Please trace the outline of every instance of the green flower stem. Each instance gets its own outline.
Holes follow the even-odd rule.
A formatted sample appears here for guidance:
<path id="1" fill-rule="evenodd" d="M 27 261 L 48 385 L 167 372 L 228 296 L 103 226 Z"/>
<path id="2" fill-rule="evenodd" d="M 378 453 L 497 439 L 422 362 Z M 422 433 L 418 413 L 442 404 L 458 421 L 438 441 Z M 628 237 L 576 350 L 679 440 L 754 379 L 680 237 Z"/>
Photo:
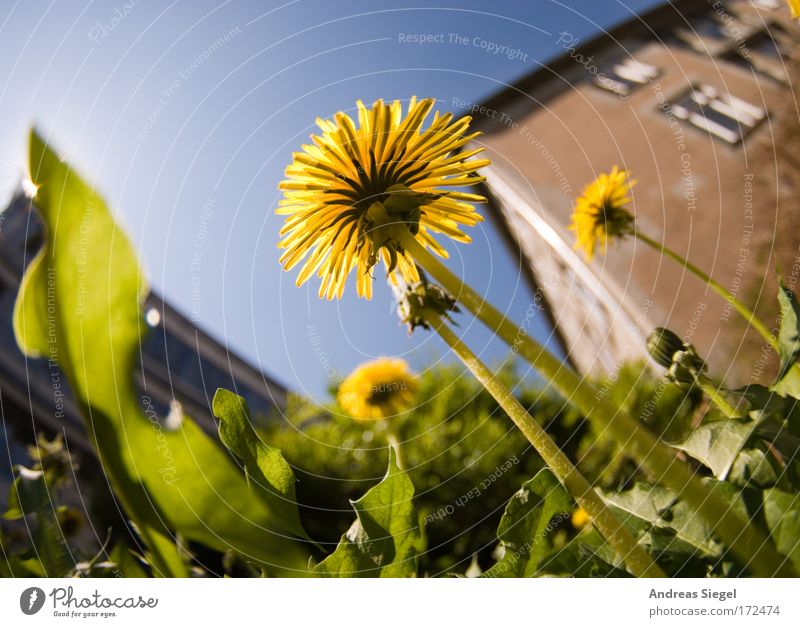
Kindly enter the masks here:
<path id="1" fill-rule="evenodd" d="M 661 243 L 636 230 L 632 234 L 641 241 L 657 251 L 669 257 L 694 274 L 703 281 L 715 292 L 733 307 L 745 320 L 749 324 L 753 326 L 775 351 L 779 351 L 778 343 L 776 338 L 762 321 L 757 317 L 755 313 L 745 305 L 713 278 L 683 257 Z"/>
<path id="2" fill-rule="evenodd" d="M 719 389 L 706 377 L 701 374 L 697 378 L 697 384 L 701 389 L 720 410 L 726 417 L 730 419 L 742 417 L 733 405 L 725 397 L 723 392 Z"/>
<path id="3" fill-rule="evenodd" d="M 498 402 L 581 507 L 589 514 L 594 525 L 623 561 L 632 574 L 639 577 L 665 577 L 664 573 L 624 526 L 619 521 L 592 487 L 544 430 L 530 415 L 506 387 L 471 351 L 437 314 L 426 315 L 427 321 L 439 334 L 472 373 Z"/>
<path id="4" fill-rule="evenodd" d="M 494 307 L 452 273 L 416 240 L 408 230 L 398 233 L 403 248 L 446 290 L 540 372 L 563 397 L 607 433 L 632 456 L 643 464 L 665 485 L 690 504 L 741 561 L 757 576 L 794 576 L 792 569 L 761 532 L 738 516 L 725 501 L 710 491 L 692 471 L 676 457 L 672 450 L 660 442 L 636 421 L 614 406 L 605 398 L 599 396 L 592 386 L 528 335 L 510 322 Z"/>

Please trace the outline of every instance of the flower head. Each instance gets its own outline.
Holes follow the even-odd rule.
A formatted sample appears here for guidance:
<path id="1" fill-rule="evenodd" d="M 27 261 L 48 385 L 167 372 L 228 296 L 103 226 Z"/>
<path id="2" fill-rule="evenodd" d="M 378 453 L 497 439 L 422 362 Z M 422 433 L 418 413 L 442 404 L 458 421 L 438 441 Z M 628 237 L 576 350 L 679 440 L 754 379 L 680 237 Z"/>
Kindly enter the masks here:
<path id="1" fill-rule="evenodd" d="M 408 229 L 421 244 L 443 257 L 448 257 L 445 250 L 431 235 L 438 232 L 463 243 L 471 240 L 459 227 L 473 226 L 482 220 L 471 203 L 486 202 L 482 196 L 456 190 L 483 180 L 473 173 L 490 162 L 486 159 L 470 160 L 481 148 L 458 152 L 462 147 L 481 133 L 467 133 L 471 118 L 465 116 L 453 122 L 453 115 L 435 113 L 429 125 L 423 129 L 423 125 L 434 105 L 434 100 L 411 98 L 404 117 L 400 100 L 387 104 L 378 99 L 370 109 L 358 101 L 358 125 L 344 112 L 337 113 L 332 120 L 316 120 L 322 134 L 311 136 L 312 142 L 295 154 L 280 188 L 285 194 L 276 213 L 287 216 L 281 232 L 281 262 L 287 271 L 303 261 L 296 283 L 300 286 L 315 273 L 321 278 L 320 297 L 341 298 L 349 272 L 357 269 L 357 293 L 369 299 L 372 293 L 370 270 L 382 258 L 390 275 L 397 269 L 409 283 L 419 279 L 414 262 L 397 239 L 397 228 Z"/>
<path id="2" fill-rule="evenodd" d="M 340 406 L 355 418 L 362 420 L 378 420 L 399 414 L 408 408 L 413 401 L 417 390 L 417 379 L 410 371 L 406 362 L 401 359 L 380 358 L 360 365 L 341 383 L 337 396 Z"/>
<path id="3" fill-rule="evenodd" d="M 583 251 L 587 258 L 591 260 L 597 247 L 605 254 L 609 239 L 622 238 L 633 232 L 634 216 L 625 208 L 631 201 L 629 193 L 635 182 L 629 178 L 628 172 L 614 166 L 610 173 L 601 175 L 584 189 L 583 193 L 576 201 L 570 227 L 576 234 L 575 248 Z"/>

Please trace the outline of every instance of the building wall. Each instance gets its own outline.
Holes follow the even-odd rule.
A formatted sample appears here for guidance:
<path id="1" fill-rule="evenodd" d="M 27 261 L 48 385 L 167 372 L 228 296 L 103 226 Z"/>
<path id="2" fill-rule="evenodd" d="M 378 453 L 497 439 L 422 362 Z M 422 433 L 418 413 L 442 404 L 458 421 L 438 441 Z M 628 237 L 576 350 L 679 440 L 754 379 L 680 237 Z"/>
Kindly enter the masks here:
<path id="1" fill-rule="evenodd" d="M 573 248 L 574 237 L 568 229 L 574 198 L 599 174 L 616 165 L 630 170 L 636 180 L 632 205 L 640 230 L 684 255 L 750 304 L 775 297 L 762 278 L 778 264 L 791 269 L 797 245 L 796 231 L 786 228 L 796 217 L 782 216 L 773 197 L 755 185 L 768 163 L 759 147 L 771 140 L 772 124 L 769 115 L 789 94 L 781 51 L 788 56 L 800 31 L 784 9 L 758 11 L 748 2 L 686 2 L 660 8 L 584 45 L 565 32 L 560 35 L 566 53 L 559 59 L 484 103 L 454 103 L 462 109 L 471 110 L 484 134 L 480 139 L 493 163 L 486 172 L 496 214 L 504 221 L 548 301 L 574 363 L 585 373 L 611 372 L 624 360 L 645 358 L 644 338 L 654 326 L 667 326 L 691 340 L 709 360 L 717 376 L 738 382 L 749 380 L 760 354 L 759 343 L 731 309 L 690 273 L 632 238 L 617 245 L 588 264 Z M 630 86 L 626 96 L 601 88 L 595 81 L 631 69 L 654 74 Z M 699 95 L 713 87 L 716 97 L 692 123 L 680 105 L 693 86 Z M 730 351 L 746 350 L 750 359 L 741 371 L 730 370 Z M 723 123 L 714 134 L 699 127 L 709 120 Z"/>

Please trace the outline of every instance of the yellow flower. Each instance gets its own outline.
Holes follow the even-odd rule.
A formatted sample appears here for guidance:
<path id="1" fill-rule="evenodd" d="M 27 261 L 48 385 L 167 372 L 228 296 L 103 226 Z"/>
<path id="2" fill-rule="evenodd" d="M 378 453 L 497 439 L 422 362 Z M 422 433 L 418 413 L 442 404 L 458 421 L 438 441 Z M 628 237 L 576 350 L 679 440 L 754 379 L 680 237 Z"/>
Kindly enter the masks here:
<path id="1" fill-rule="evenodd" d="M 597 246 L 605 254 L 609 239 L 625 237 L 633 232 L 634 216 L 625 208 L 631 201 L 629 193 L 635 182 L 629 178 L 628 172 L 614 166 L 610 173 L 601 175 L 584 189 L 583 194 L 576 201 L 571 224 L 569 228 L 577 233 L 575 248 L 583 251 L 587 258 L 591 260 Z"/>
<path id="2" fill-rule="evenodd" d="M 789 5 L 792 15 L 797 18 L 800 18 L 800 0 L 788 0 Z"/>
<path id="3" fill-rule="evenodd" d="M 576 529 L 581 530 L 589 524 L 591 520 L 588 513 L 582 508 L 578 508 L 572 513 L 571 520 L 572 526 Z"/>
<path id="4" fill-rule="evenodd" d="M 472 241 L 460 230 L 461 225 L 473 226 L 482 220 L 471 203 L 486 202 L 482 196 L 452 189 L 471 185 L 484 179 L 473 173 L 490 162 L 486 159 L 468 160 L 483 149 L 458 150 L 481 133 L 467 133 L 471 118 L 465 116 L 453 122 L 453 115 L 435 113 L 427 128 L 422 128 L 434 104 L 434 99 L 419 100 L 412 96 L 404 118 L 400 101 L 385 104 L 380 99 L 369 108 L 358 101 L 358 125 L 344 112 L 337 113 L 332 120 L 316 120 L 322 132 L 293 157 L 280 188 L 285 194 L 276 213 L 288 216 L 281 232 L 281 261 L 286 271 L 303 261 L 296 283 L 300 286 L 315 273 L 321 278 L 320 297 L 341 298 L 349 272 L 357 268 L 357 291 L 360 297 L 372 298 L 371 268 L 382 258 L 390 275 L 397 269 L 409 283 L 420 280 L 415 265 L 393 234 L 393 229 L 408 228 L 420 243 L 446 259 L 447 253 L 431 234 L 440 233 L 462 242 Z"/>
<path id="5" fill-rule="evenodd" d="M 341 407 L 355 418 L 362 420 L 378 420 L 396 415 L 404 411 L 413 403 L 417 388 L 417 380 L 409 370 L 407 363 L 401 359 L 380 358 L 360 365 L 341 383 L 338 393 L 338 400 Z"/>

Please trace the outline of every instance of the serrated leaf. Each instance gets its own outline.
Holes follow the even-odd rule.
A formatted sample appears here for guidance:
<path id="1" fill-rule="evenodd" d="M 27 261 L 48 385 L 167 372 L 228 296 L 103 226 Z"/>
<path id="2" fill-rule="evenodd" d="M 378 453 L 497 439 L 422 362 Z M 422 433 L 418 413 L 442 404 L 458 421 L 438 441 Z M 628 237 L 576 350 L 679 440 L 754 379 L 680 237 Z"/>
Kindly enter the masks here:
<path id="1" fill-rule="evenodd" d="M 770 389 L 781 396 L 787 396 L 796 399 L 800 399 L 800 370 L 796 367 L 794 367 L 789 369 L 783 377 L 775 382 Z"/>
<path id="2" fill-rule="evenodd" d="M 782 280 L 779 282 L 778 297 L 780 309 L 780 325 L 779 334 L 777 339 L 780 358 L 780 367 L 776 381 L 770 389 L 783 396 L 790 396 L 796 399 L 800 399 L 800 367 L 793 367 L 800 356 L 800 311 L 795 294 L 785 286 Z"/>
<path id="3" fill-rule="evenodd" d="M 800 309 L 795 294 L 787 288 L 781 279 L 779 283 L 778 297 L 780 308 L 780 326 L 778 340 L 780 359 L 780 367 L 777 379 L 782 380 L 789 370 L 797 361 L 800 356 Z"/>
<path id="4" fill-rule="evenodd" d="M 261 498 L 272 513 L 275 520 L 281 524 L 286 532 L 302 538 L 309 539 L 301 523 L 297 503 L 295 489 L 296 478 L 292 469 L 279 450 L 269 446 L 262 441 L 252 427 L 249 411 L 244 398 L 224 389 L 218 389 L 213 400 L 213 413 L 220 422 L 219 427 L 220 438 L 226 447 L 243 460 L 245 473 L 256 494 Z"/>
<path id="5" fill-rule="evenodd" d="M 709 556 L 719 556 L 723 548 L 710 535 L 710 530 L 702 519 L 685 503 L 677 500 L 673 492 L 664 487 L 638 483 L 629 490 L 622 492 L 603 492 L 602 496 L 609 505 L 623 514 L 621 518 L 626 526 L 640 536 L 647 534 L 652 527 L 662 531 L 661 535 L 645 537 L 645 544 L 650 544 L 653 550 L 684 553 L 698 553 Z"/>
<path id="6" fill-rule="evenodd" d="M 351 527 L 341 538 L 335 551 L 315 567 L 315 572 L 323 576 L 336 577 L 414 577 L 417 572 L 417 558 L 424 550 L 424 541 L 418 520 L 418 515 L 412 503 L 415 488 L 407 475 L 397 466 L 395 453 L 391 448 L 387 473 L 381 482 L 356 501 L 351 502 L 357 517 Z"/>
<path id="7" fill-rule="evenodd" d="M 573 507 L 573 500 L 549 469 L 542 469 L 531 479 L 525 483 L 509 500 L 498 528 L 497 535 L 504 552 L 502 557 L 482 576 L 487 577 L 531 577 L 535 574 L 541 559 L 551 548 L 552 534 L 556 527 L 552 522 L 559 514 L 566 515 Z"/>
<path id="8" fill-rule="evenodd" d="M 787 493 L 777 489 L 773 488 L 764 491 L 764 513 L 767 524 L 770 530 L 770 534 L 777 550 L 791 560 L 797 570 L 800 570 L 800 495 Z"/>
<path id="9" fill-rule="evenodd" d="M 574 538 L 565 546 L 542 558 L 537 576 L 557 576 L 586 578 L 631 577 L 618 554 L 609 546 L 595 529 L 587 529 Z"/>
<path id="10" fill-rule="evenodd" d="M 750 486 L 755 486 L 763 488 L 774 486 L 778 480 L 778 475 L 773 467 L 770 455 L 765 451 L 759 448 L 749 448 L 741 451 L 737 457 L 731 469 L 728 479 L 733 483 L 741 487 Z"/>
<path id="11" fill-rule="evenodd" d="M 746 419 L 730 419 L 702 424 L 693 431 L 683 442 L 672 444 L 674 448 L 685 452 L 709 468 L 717 479 L 724 480 L 727 476 L 737 457 L 752 435 L 757 425 L 757 421 Z"/>
<path id="12" fill-rule="evenodd" d="M 793 432 L 800 421 L 800 402 L 795 398 L 783 396 L 768 388 L 757 384 L 753 384 L 733 391 L 745 400 L 749 416 L 758 422 L 754 434 L 779 452 L 787 462 L 787 466 L 791 466 L 792 462 L 800 457 L 800 438 Z"/>
<path id="13" fill-rule="evenodd" d="M 748 412 L 752 417 L 754 412 L 767 415 L 778 415 L 783 416 L 790 404 L 794 404 L 794 401 L 790 401 L 783 396 L 768 388 L 759 384 L 751 384 L 731 391 L 734 395 L 742 397 L 746 402 L 746 407 Z"/>
<path id="14" fill-rule="evenodd" d="M 72 391 L 81 407 L 101 462 L 121 502 L 150 549 L 158 571 L 184 577 L 187 572 L 171 538 L 171 528 L 188 538 L 220 550 L 232 549 L 280 567 L 303 568 L 307 558 L 299 546 L 286 541 L 268 509 L 250 494 L 244 477 L 225 451 L 190 419 L 184 419 L 176 430 L 155 426 L 144 414 L 132 377 L 138 362 L 140 337 L 145 331 L 140 308 L 146 286 L 135 252 L 127 236 L 119 228 L 102 198 L 46 145 L 35 132 L 31 132 L 29 173 L 37 189 L 35 201 L 43 219 L 46 236 L 44 246 L 24 275 L 14 312 L 14 327 L 20 347 L 30 355 L 44 355 L 55 360 L 66 375 Z"/>

